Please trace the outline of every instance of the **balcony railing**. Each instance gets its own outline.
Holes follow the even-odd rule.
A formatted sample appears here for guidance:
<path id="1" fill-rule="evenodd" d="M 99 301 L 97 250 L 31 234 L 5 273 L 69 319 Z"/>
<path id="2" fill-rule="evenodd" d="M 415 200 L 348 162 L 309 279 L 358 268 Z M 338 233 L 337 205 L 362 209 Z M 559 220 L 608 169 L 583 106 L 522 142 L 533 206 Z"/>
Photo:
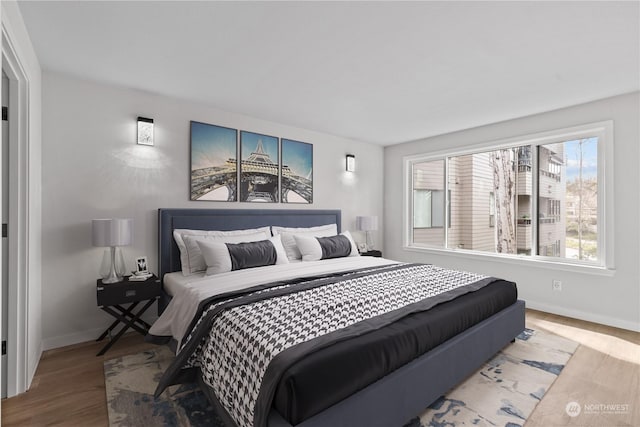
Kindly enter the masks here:
<path id="1" fill-rule="evenodd" d="M 543 217 L 538 219 L 538 223 L 541 224 L 551 224 L 555 223 L 560 222 L 560 216 L 549 216 L 547 217 Z M 520 225 L 531 225 L 531 219 L 529 218 L 520 218 L 518 219 L 517 220 L 517 224 Z"/>
<path id="2" fill-rule="evenodd" d="M 539 218 L 539 223 L 542 224 L 552 224 L 558 222 L 560 222 L 560 216 L 553 216 L 549 217 Z"/>
<path id="3" fill-rule="evenodd" d="M 518 251 L 526 252 L 532 249 L 531 219 L 518 219 L 518 224 L 516 233 L 517 247 Z"/>
<path id="4" fill-rule="evenodd" d="M 559 182 L 561 181 L 561 177 L 559 173 L 554 173 L 544 170 L 540 170 L 540 174 L 544 176 L 548 177 L 555 180 L 555 181 Z"/>

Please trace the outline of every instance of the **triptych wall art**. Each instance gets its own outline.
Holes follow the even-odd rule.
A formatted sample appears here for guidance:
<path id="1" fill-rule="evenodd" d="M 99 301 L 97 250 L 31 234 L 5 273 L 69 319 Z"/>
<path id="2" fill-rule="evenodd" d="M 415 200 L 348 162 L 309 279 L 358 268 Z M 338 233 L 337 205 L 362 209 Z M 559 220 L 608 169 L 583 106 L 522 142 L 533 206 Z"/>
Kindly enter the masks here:
<path id="1" fill-rule="evenodd" d="M 191 126 L 191 172 L 190 199 L 204 201 L 292 203 L 312 204 L 313 200 L 313 144 L 245 131 L 192 121 Z"/>

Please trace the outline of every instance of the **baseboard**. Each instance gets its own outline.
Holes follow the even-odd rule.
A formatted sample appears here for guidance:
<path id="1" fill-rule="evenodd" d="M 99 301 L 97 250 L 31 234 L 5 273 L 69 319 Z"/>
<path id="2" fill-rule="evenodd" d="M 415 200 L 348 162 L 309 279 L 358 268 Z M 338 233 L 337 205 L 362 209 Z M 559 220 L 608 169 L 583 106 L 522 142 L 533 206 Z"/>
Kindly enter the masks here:
<path id="1" fill-rule="evenodd" d="M 526 307 L 532 309 L 554 314 L 592 322 L 605 325 L 628 330 L 636 332 L 640 332 L 640 323 L 636 323 L 624 320 L 582 311 L 548 304 L 535 302 L 536 301 L 526 300 Z"/>
<path id="2" fill-rule="evenodd" d="M 96 340 L 101 334 L 104 331 L 105 327 L 94 329 L 71 334 L 43 339 L 42 346 L 42 350 L 44 351 L 66 346 Z"/>
<path id="3" fill-rule="evenodd" d="M 41 351 L 45 351 L 53 349 L 67 346 L 96 340 L 105 330 L 109 325 L 109 323 L 105 322 L 104 326 L 89 330 L 76 332 L 69 334 L 45 338 L 42 341 L 42 347 Z M 156 321 L 158 317 L 155 313 L 155 310 L 149 309 L 142 317 L 143 320 L 152 325 Z M 123 324 L 119 324 L 116 328 L 116 331 L 119 331 Z M 134 331 L 130 329 L 127 333 Z"/>

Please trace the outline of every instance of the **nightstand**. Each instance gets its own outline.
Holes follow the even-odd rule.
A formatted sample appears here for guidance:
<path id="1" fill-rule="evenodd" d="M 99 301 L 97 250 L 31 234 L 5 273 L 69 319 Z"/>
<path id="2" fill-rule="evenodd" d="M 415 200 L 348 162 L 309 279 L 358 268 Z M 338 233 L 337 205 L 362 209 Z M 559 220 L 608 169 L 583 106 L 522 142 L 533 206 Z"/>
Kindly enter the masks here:
<path id="1" fill-rule="evenodd" d="M 154 275 L 145 281 L 131 281 L 126 277 L 120 282 L 108 284 L 103 284 L 101 279 L 97 280 L 97 306 L 116 319 L 100 336 L 96 341 L 100 341 L 109 336 L 110 340 L 96 356 L 102 356 L 130 327 L 145 336 L 151 326 L 139 317 L 161 296 L 161 284 L 157 276 Z M 113 330 L 122 323 L 122 329 L 114 336 L 112 334 Z M 139 311 L 133 312 L 143 301 L 147 301 Z M 122 304 L 130 304 L 126 309 Z"/>
<path id="2" fill-rule="evenodd" d="M 362 256 L 367 256 L 378 257 L 382 257 L 382 254 L 380 250 L 368 250 L 370 251 L 362 252 L 359 254 Z"/>

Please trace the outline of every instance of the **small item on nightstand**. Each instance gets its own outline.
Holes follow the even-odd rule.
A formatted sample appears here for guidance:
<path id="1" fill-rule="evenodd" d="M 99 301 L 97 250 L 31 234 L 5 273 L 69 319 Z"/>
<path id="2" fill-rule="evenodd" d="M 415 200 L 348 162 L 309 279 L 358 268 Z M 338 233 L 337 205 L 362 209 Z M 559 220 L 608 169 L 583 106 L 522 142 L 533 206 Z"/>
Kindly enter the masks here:
<path id="1" fill-rule="evenodd" d="M 380 250 L 368 250 L 370 251 L 362 252 L 359 254 L 362 256 L 367 256 L 378 257 L 382 257 L 382 254 Z"/>
<path id="2" fill-rule="evenodd" d="M 143 273 L 135 272 L 127 279 L 130 281 L 145 281 L 153 276 L 153 274 L 151 273 Z"/>

